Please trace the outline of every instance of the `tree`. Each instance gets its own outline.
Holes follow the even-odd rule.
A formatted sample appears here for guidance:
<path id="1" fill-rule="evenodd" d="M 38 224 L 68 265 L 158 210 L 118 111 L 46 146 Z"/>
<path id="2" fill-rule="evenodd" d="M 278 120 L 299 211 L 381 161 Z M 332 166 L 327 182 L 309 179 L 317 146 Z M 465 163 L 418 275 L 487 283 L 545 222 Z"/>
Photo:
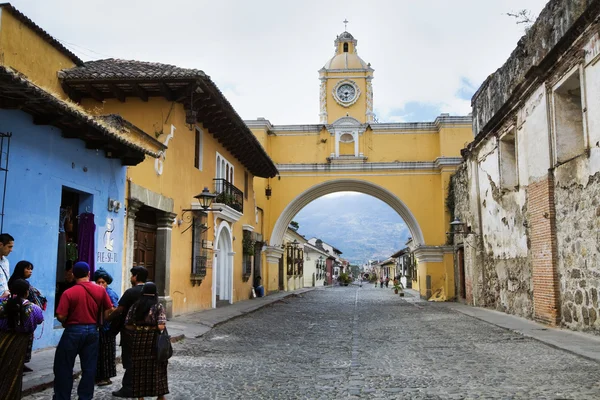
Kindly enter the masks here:
<path id="1" fill-rule="evenodd" d="M 295 221 L 291 221 L 290 224 L 289 224 L 292 230 L 297 231 L 299 228 L 299 223 Z"/>
<path id="2" fill-rule="evenodd" d="M 524 9 L 522 9 L 515 12 L 507 12 L 506 15 L 510 17 L 515 18 L 516 22 L 516 24 L 524 24 L 526 33 L 533 24 L 535 22 L 532 15 L 530 10 Z"/>

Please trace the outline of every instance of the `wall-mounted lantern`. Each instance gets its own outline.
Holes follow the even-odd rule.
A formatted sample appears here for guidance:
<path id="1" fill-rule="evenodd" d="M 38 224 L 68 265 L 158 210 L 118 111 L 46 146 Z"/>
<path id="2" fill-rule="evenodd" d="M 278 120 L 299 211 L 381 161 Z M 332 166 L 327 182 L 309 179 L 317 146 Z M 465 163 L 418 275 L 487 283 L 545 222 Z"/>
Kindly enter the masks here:
<path id="1" fill-rule="evenodd" d="M 455 220 L 450 223 L 450 232 L 448 233 L 455 234 L 460 234 L 465 236 L 470 235 L 476 235 L 476 233 L 472 231 L 470 226 L 456 218 Z"/>
<path id="2" fill-rule="evenodd" d="M 118 212 L 122 205 L 119 201 L 115 199 L 109 198 L 108 200 L 108 204 L 107 208 L 109 212 L 113 212 L 118 213 Z"/>

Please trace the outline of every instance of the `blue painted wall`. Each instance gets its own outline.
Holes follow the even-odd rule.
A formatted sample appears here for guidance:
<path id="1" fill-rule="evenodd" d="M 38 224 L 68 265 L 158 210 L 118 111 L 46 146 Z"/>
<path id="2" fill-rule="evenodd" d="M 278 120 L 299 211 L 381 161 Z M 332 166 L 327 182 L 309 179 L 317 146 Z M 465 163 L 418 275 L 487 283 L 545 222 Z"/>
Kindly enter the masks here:
<path id="1" fill-rule="evenodd" d="M 48 299 L 44 326 L 38 328 L 35 334 L 34 349 L 55 346 L 58 342 L 63 329 L 56 323 L 54 317 L 60 206 L 63 186 L 82 193 L 79 200 L 86 200 L 95 216 L 96 232 L 96 254 L 106 262 L 96 261 L 96 268 L 103 267 L 114 277 L 111 287 L 120 295 L 125 214 L 123 208 L 116 213 L 108 211 L 108 198 L 114 198 L 123 204 L 126 178 L 126 167 L 122 166 L 120 160 L 106 158 L 103 151 L 86 149 L 83 140 L 62 138 L 59 128 L 33 125 L 31 115 L 20 111 L 10 110 L 0 110 L 0 132 L 13 132 L 10 145 L 9 168 L 5 201 L 5 211 L 3 231 L 12 235 L 15 239 L 14 251 L 8 257 L 12 272 L 17 262 L 24 259 L 33 263 L 34 270 L 29 282 L 41 291 Z M 115 228 L 111 234 L 107 234 L 107 219 L 112 219 Z M 113 251 L 109 253 L 104 244 L 112 238 Z"/>

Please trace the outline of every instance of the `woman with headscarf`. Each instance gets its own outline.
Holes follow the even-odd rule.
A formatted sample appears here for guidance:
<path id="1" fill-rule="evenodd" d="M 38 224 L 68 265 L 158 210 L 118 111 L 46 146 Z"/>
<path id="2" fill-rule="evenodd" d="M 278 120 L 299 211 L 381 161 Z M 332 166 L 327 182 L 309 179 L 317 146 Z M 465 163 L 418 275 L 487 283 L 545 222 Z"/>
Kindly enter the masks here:
<path id="1" fill-rule="evenodd" d="M 129 309 L 125 321 L 126 329 L 131 330 L 132 354 L 133 397 L 142 398 L 146 396 L 157 396 L 157 400 L 164 400 L 164 394 L 168 394 L 167 361 L 161 362 L 157 361 L 157 335 L 165 329 L 166 321 L 166 315 L 163 305 L 158 302 L 157 289 L 155 283 L 148 282 L 144 285 L 141 298 Z"/>
<path id="2" fill-rule="evenodd" d="M 8 282 L 9 288 L 13 282 L 19 279 L 28 280 L 32 275 L 34 267 L 32 263 L 26 260 L 22 260 L 17 263 L 13 272 Z M 29 294 L 27 299 L 32 303 L 37 305 L 44 311 L 46 310 L 47 300 L 38 289 L 29 284 Z M 31 357 L 33 341 L 33 333 L 31 333 L 26 357 L 24 362 L 27 363 L 31 361 Z M 33 370 L 25 365 L 24 368 L 24 372 L 30 372 Z"/>
<path id="3" fill-rule="evenodd" d="M 23 369 L 30 338 L 38 325 L 43 322 L 43 313 L 41 308 L 27 300 L 29 293 L 30 286 L 28 282 L 22 279 L 14 279 L 9 287 L 12 296 L 0 300 L 0 361 L 0 392 L 3 400 L 12 400 L 21 399 Z"/>
<path id="4" fill-rule="evenodd" d="M 98 386 L 104 386 L 112 383 L 110 379 L 116 375 L 116 338 L 110 331 L 110 322 L 106 321 L 99 333 L 99 340 L 97 364 L 96 375 L 95 379 Z M 102 268 L 98 268 L 93 275 L 93 279 L 95 283 L 105 288 L 106 291 L 114 307 L 118 307 L 118 296 L 113 289 L 109 287 L 113 280 L 112 276 Z"/>

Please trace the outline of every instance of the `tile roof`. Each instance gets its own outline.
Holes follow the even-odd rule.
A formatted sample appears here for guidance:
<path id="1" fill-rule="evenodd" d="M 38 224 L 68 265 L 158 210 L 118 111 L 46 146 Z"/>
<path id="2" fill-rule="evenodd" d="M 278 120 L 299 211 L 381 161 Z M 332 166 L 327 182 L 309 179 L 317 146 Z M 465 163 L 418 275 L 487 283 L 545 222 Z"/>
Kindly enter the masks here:
<path id="1" fill-rule="evenodd" d="M 142 80 L 171 79 L 176 80 L 180 79 L 187 80 L 207 77 L 203 71 L 196 69 L 183 68 L 172 65 L 160 63 L 117 59 L 106 59 L 86 62 L 81 66 L 59 71 L 59 77 L 67 81 L 72 80 L 110 80 L 137 79 Z"/>
<path id="2" fill-rule="evenodd" d="M 73 103 L 60 99 L 29 81 L 7 66 L 0 66 L 0 93 L 6 95 L 0 104 L 0 108 L 18 108 L 34 117 L 34 124 L 37 117 L 48 122 L 39 122 L 39 124 L 53 125 L 61 129 L 67 129 L 81 136 L 81 140 L 106 143 L 112 147 L 120 148 L 123 153 L 123 160 L 126 165 L 134 165 L 142 161 L 145 153 L 156 158 L 165 147 L 157 141 L 155 146 L 144 146 L 136 142 L 145 143 L 144 138 L 149 135 L 122 121 L 122 126 L 118 127 L 104 117 L 100 118 L 92 116 Z"/>
<path id="3" fill-rule="evenodd" d="M 41 37 L 50 44 L 70 59 L 77 65 L 82 65 L 83 61 L 73 53 L 65 47 L 65 46 L 36 24 L 29 18 L 15 8 L 9 3 L 0 3 L 0 8 L 9 12 L 17 19 L 34 31 Z"/>

